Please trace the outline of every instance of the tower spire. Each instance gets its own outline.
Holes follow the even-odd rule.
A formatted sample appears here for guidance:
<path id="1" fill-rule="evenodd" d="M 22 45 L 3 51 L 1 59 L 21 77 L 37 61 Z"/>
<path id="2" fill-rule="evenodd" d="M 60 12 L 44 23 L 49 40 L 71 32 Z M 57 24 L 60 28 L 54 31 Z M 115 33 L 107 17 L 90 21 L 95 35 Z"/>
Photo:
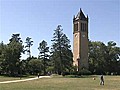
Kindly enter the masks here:
<path id="1" fill-rule="evenodd" d="M 75 14 L 73 17 L 73 22 L 75 19 Z"/>
<path id="2" fill-rule="evenodd" d="M 87 22 L 89 20 L 88 15 L 87 13 Z"/>
<path id="3" fill-rule="evenodd" d="M 80 13 L 82 11 L 81 7 L 80 9 Z"/>

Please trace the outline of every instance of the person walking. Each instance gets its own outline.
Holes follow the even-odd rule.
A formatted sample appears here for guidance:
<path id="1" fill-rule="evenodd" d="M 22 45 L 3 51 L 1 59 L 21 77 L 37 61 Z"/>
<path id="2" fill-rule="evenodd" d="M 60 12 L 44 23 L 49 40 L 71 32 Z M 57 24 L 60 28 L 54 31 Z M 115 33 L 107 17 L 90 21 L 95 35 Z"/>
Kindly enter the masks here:
<path id="1" fill-rule="evenodd" d="M 40 75 L 38 72 L 38 79 Z"/>
<path id="2" fill-rule="evenodd" d="M 102 74 L 100 77 L 100 85 L 104 85 L 104 78 Z"/>

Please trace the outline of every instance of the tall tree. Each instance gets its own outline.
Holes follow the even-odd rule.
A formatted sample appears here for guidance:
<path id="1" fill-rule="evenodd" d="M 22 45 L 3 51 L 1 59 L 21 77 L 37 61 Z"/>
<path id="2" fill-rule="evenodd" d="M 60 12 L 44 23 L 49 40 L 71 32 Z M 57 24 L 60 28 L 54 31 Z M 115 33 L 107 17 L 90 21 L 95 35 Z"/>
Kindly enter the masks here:
<path id="1" fill-rule="evenodd" d="M 67 72 L 65 71 L 70 72 L 71 69 L 73 64 L 73 56 L 72 52 L 70 48 L 71 47 L 70 42 L 70 41 L 66 35 L 64 33 L 61 39 L 61 45 L 62 49 L 61 47 L 62 58 L 64 58 L 60 61 L 63 61 L 61 63 L 63 68 L 62 69 L 63 72 Z"/>
<path id="2" fill-rule="evenodd" d="M 49 47 L 47 47 L 47 42 L 43 40 L 39 45 L 38 49 L 39 51 L 39 57 L 42 61 L 44 66 L 43 70 L 44 68 L 44 76 L 46 73 L 46 71 L 48 63 L 49 57 L 48 59 L 49 55 L 48 53 L 49 51 Z"/>
<path id="3" fill-rule="evenodd" d="M 27 36 L 26 41 L 25 43 L 28 44 L 24 47 L 27 48 L 26 50 L 29 56 L 30 59 L 31 57 L 31 52 L 30 48 L 33 44 L 33 42 L 29 36 L 28 38 Z"/>
<path id="4" fill-rule="evenodd" d="M 4 65 L 6 73 L 10 74 L 11 75 L 15 75 L 19 73 L 20 67 L 20 61 L 21 53 L 23 52 L 23 48 L 22 41 L 20 37 L 20 34 L 13 34 L 11 40 L 10 38 L 10 42 L 6 47 L 4 51 L 4 58 L 5 56 L 4 61 L 2 64 Z"/>
<path id="5" fill-rule="evenodd" d="M 5 68 L 3 64 L 3 63 L 5 59 L 4 54 L 6 46 L 3 42 L 3 40 L 0 44 L 0 75 L 2 72 L 3 74 L 5 69 L 3 68 Z"/>
<path id="6" fill-rule="evenodd" d="M 56 70 L 55 71 L 60 74 L 61 74 L 62 70 L 62 66 L 61 59 L 62 61 L 61 51 L 61 47 L 62 49 L 61 44 L 61 39 L 63 35 L 61 27 L 61 25 L 58 25 L 56 29 L 57 30 L 53 30 L 56 32 L 52 35 L 54 35 L 53 38 L 54 39 L 50 41 L 53 41 L 52 49 L 53 55 L 54 58 L 55 56 L 56 60 L 54 60 L 54 66 Z M 56 58 L 56 56 L 57 56 L 57 57 Z M 58 63 L 58 64 L 57 65 L 57 63 Z"/>
<path id="7" fill-rule="evenodd" d="M 72 52 L 70 48 L 71 46 L 70 45 L 70 41 L 67 37 L 62 31 L 63 29 L 60 28 L 63 26 L 59 25 L 58 25 L 53 35 L 53 40 L 50 41 L 54 42 L 52 44 L 51 53 L 52 55 L 51 56 L 53 61 L 54 67 L 55 74 L 56 73 L 61 74 L 67 70 L 65 69 L 68 69 L 71 65 L 72 67 L 72 59 L 73 55 L 72 57 Z"/>

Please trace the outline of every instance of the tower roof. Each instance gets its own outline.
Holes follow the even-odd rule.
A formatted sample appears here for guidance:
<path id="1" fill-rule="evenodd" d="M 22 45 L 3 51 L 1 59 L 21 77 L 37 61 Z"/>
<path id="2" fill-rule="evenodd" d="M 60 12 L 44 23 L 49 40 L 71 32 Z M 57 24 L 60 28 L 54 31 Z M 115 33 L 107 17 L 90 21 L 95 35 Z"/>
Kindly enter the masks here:
<path id="1" fill-rule="evenodd" d="M 77 17 L 74 17 L 75 20 L 79 20 L 77 19 L 83 20 L 87 20 L 89 18 L 86 17 L 80 7 L 80 10 L 76 16 Z"/>

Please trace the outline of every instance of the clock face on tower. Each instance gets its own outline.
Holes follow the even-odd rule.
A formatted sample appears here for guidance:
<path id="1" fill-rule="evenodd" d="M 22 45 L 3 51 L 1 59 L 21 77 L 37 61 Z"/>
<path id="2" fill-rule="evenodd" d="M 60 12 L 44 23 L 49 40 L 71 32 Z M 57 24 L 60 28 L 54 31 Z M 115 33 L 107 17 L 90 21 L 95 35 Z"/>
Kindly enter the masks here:
<path id="1" fill-rule="evenodd" d="M 77 37 L 77 34 L 75 34 L 75 37 Z"/>

